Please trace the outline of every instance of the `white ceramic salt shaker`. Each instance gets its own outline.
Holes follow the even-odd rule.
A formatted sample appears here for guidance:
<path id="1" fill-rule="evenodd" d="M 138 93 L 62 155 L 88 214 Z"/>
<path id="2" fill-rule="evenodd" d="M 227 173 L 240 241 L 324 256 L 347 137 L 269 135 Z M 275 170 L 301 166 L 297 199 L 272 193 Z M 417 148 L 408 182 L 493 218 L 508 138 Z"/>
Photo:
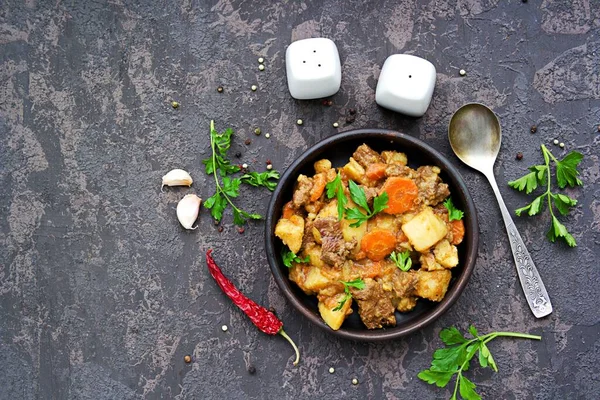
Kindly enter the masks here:
<path id="1" fill-rule="evenodd" d="M 383 65 L 376 89 L 376 102 L 381 106 L 406 115 L 417 117 L 424 115 L 431 101 L 436 79 L 436 69 L 432 63 L 422 58 L 405 54 L 396 54 L 388 57 Z"/>
<path id="2" fill-rule="evenodd" d="M 286 71 L 288 86 L 291 96 L 297 99 L 312 99 L 321 98 L 333 95 L 339 90 L 341 83 L 341 64 L 339 54 L 336 45 L 332 40 L 325 38 L 311 38 L 296 41 L 290 44 L 286 51 Z"/>

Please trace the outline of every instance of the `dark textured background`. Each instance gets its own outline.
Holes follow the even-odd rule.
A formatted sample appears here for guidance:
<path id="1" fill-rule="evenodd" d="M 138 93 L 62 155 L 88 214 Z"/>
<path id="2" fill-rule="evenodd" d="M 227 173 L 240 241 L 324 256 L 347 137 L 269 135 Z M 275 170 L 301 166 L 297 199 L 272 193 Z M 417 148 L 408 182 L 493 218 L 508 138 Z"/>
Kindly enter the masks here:
<path id="1" fill-rule="evenodd" d="M 64 1 L 10 0 L 0 6 L 0 399 L 275 398 L 337 398 L 430 399 L 448 397 L 450 392 L 427 385 L 415 376 L 428 365 L 442 326 L 476 324 L 481 331 L 514 330 L 542 334 L 542 342 L 503 340 L 490 345 L 501 371 L 475 369 L 468 373 L 486 399 L 593 399 L 600 393 L 597 365 L 600 360 L 600 283 L 598 262 L 600 237 L 599 141 L 600 109 L 600 0 L 558 1 L 443 0 L 266 2 L 236 1 Z M 175 204 L 187 192 L 207 198 L 214 188 L 199 162 L 209 153 L 208 121 L 215 118 L 218 128 L 233 127 L 237 133 L 233 147 L 251 167 L 262 171 L 268 157 L 280 171 L 317 140 L 337 133 L 330 124 L 339 119 L 341 131 L 355 127 L 380 127 L 400 130 L 426 141 L 459 164 L 479 210 L 482 239 L 477 267 L 462 297 L 443 318 L 411 337 L 384 344 L 352 343 L 315 328 L 289 307 L 272 280 L 264 255 L 263 223 L 251 223 L 240 236 L 227 213 L 221 234 L 203 209 L 198 230 L 185 232 L 176 221 Z M 509 209 L 514 209 L 528 201 L 504 184 L 524 173 L 527 166 L 542 161 L 538 145 L 545 143 L 559 156 L 574 148 L 586 155 L 581 167 L 585 188 L 567 191 L 580 202 L 564 221 L 580 245 L 574 249 L 544 240 L 549 217 L 515 219 L 552 298 L 555 311 L 550 317 L 536 321 L 524 301 L 494 197 L 483 177 L 463 166 L 452 155 L 445 134 L 451 113 L 468 100 L 485 102 L 499 114 L 505 135 L 495 171 Z M 330 37 L 338 44 L 343 66 L 342 88 L 329 108 L 318 101 L 294 101 L 286 90 L 284 52 L 290 41 L 313 36 Z M 412 119 L 376 107 L 373 94 L 384 58 L 398 52 L 418 55 L 433 62 L 438 72 L 433 102 L 424 118 Z M 297 368 L 291 366 L 292 350 L 282 338 L 263 335 L 221 294 L 206 271 L 202 253 L 210 246 L 227 274 L 257 302 L 274 307 L 301 348 L 303 359 Z M 193 187 L 160 191 L 161 176 L 175 166 L 189 170 L 195 180 Z M 245 188 L 241 205 L 264 213 L 270 193 Z M 358 109 L 354 124 L 344 122 L 348 108 Z M 258 71 L 257 57 L 266 59 L 266 71 Z M 256 125 L 272 138 L 253 136 Z M 566 144 L 565 151 L 551 144 L 555 137 Z M 195 362 L 184 365 L 183 355 L 192 354 Z M 169 107 L 173 98 L 182 104 L 178 110 Z M 256 366 L 255 376 L 246 372 L 249 364 Z M 523 161 L 515 161 L 517 151 L 525 153 Z"/>

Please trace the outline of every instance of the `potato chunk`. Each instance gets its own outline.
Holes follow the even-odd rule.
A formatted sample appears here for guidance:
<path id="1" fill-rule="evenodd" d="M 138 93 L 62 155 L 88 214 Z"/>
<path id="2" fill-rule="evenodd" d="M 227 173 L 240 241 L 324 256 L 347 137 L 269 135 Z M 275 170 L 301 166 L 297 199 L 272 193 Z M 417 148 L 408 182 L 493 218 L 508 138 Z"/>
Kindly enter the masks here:
<path id="1" fill-rule="evenodd" d="M 359 183 L 363 183 L 366 179 L 365 170 L 354 158 L 350 157 L 349 159 L 349 163 L 345 165 L 342 169 L 348 178 L 354 181 Z"/>
<path id="2" fill-rule="evenodd" d="M 328 298 L 323 301 L 319 301 L 318 306 L 319 311 L 324 321 L 331 329 L 336 330 L 340 328 L 348 314 L 352 313 L 351 307 L 352 303 L 352 299 L 351 298 L 346 301 L 340 310 L 334 311 L 333 310 L 344 297 L 345 293 L 341 293 L 333 297 Z"/>
<path id="3" fill-rule="evenodd" d="M 283 218 L 278 221 L 275 230 L 275 235 L 281 239 L 289 248 L 293 253 L 297 253 L 301 248 L 304 232 L 304 220 L 301 216 L 293 215 L 288 219 Z"/>
<path id="4" fill-rule="evenodd" d="M 435 260 L 445 268 L 451 268 L 457 266 L 459 261 L 458 252 L 456 246 L 450 244 L 449 241 L 444 239 L 438 243 L 435 247 L 433 251 L 435 256 Z"/>
<path id="5" fill-rule="evenodd" d="M 431 271 L 417 270 L 417 283 L 415 289 L 415 293 L 418 297 L 422 297 L 437 302 L 441 301 L 445 296 L 451 277 L 451 272 L 448 270 L 441 270 Z"/>
<path id="6" fill-rule="evenodd" d="M 330 279 L 322 273 L 321 269 L 313 266 L 307 270 L 305 277 L 304 286 L 308 290 L 317 292 L 322 289 L 331 284 Z"/>
<path id="7" fill-rule="evenodd" d="M 422 252 L 428 249 L 447 235 L 447 227 L 445 223 L 441 218 L 434 214 L 431 208 L 427 207 L 413 218 L 402 226 L 402 229 L 412 245 L 417 251 Z"/>
<path id="8" fill-rule="evenodd" d="M 405 153 L 401 153 L 396 151 L 383 151 L 381 154 L 386 164 L 391 164 L 406 165 L 407 163 L 407 157 Z"/>
<path id="9" fill-rule="evenodd" d="M 331 162 L 327 159 L 322 159 L 320 160 L 315 162 L 314 165 L 315 172 L 318 173 L 326 172 L 332 168 L 332 166 Z"/>

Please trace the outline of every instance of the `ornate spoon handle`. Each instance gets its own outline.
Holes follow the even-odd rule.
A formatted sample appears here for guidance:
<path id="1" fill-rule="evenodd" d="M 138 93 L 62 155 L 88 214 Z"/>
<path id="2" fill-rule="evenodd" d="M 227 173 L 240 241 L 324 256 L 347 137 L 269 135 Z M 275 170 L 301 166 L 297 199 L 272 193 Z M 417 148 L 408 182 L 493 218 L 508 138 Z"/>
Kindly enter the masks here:
<path id="1" fill-rule="evenodd" d="M 504 202 L 492 172 L 485 174 L 491 184 L 499 205 L 509 238 L 511 248 L 519 279 L 528 303 L 533 313 L 536 318 L 541 318 L 550 314 L 553 310 L 548 294 L 540 276 L 518 231 Z"/>

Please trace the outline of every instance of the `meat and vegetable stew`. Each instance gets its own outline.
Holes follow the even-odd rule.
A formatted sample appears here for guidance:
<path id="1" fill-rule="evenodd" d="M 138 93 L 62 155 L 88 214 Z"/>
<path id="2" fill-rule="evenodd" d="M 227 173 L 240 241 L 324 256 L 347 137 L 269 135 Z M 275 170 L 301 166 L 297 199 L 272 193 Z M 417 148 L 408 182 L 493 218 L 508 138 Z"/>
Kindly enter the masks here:
<path id="1" fill-rule="evenodd" d="M 347 316 L 353 312 L 352 304 L 356 302 L 361 320 L 367 328 L 373 329 L 396 325 L 395 311 L 408 312 L 414 309 L 419 298 L 439 302 L 444 298 L 451 279 L 451 269 L 459 264 L 457 247 L 463 239 L 464 231 L 462 212 L 453 206 L 448 185 L 441 181 L 439 168 L 434 166 L 421 166 L 415 170 L 408 166 L 406 154 L 395 151 L 377 152 L 365 144 L 357 148 L 347 164 L 336 170 L 327 158 L 314 163 L 315 174 L 311 177 L 299 175 L 291 200 L 284 207 L 274 233 L 287 246 L 282 255 L 284 264 L 290 268 L 289 279 L 296 283 L 307 295 L 317 295 L 319 311 L 324 321 L 334 330 L 339 329 Z"/>

